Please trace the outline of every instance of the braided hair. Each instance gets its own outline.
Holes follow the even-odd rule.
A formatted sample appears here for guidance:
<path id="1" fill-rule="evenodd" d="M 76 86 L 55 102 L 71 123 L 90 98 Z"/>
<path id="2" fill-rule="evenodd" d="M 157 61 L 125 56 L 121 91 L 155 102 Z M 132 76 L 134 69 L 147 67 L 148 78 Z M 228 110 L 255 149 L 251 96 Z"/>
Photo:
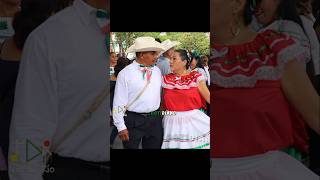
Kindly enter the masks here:
<path id="1" fill-rule="evenodd" d="M 258 0 L 247 0 L 245 5 L 244 12 L 244 23 L 247 27 L 252 21 L 252 17 L 254 13 L 254 8 L 256 7 L 257 1 Z"/>

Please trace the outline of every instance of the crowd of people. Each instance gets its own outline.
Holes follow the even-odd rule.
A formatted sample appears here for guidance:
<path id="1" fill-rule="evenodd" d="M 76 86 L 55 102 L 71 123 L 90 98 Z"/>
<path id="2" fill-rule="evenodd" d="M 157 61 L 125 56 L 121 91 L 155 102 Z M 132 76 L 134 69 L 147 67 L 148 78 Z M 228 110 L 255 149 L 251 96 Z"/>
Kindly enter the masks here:
<path id="1" fill-rule="evenodd" d="M 114 129 L 111 138 L 111 145 L 118 134 L 123 143 L 123 147 L 127 149 L 136 149 L 140 147 L 140 140 L 142 148 L 147 149 L 208 149 L 210 140 L 209 138 L 210 130 L 209 124 L 210 119 L 208 109 L 210 101 L 210 94 L 208 89 L 210 82 L 210 75 L 208 69 L 208 56 L 204 55 L 200 55 L 197 51 L 189 51 L 182 49 L 176 49 L 180 42 L 168 39 L 162 42 L 150 37 L 138 37 L 132 46 L 128 48 L 127 53 L 135 53 L 135 59 L 129 61 L 126 57 L 121 57 L 116 60 L 117 56 L 115 52 L 110 52 L 110 57 L 111 107 L 113 108 L 110 115 L 113 120 Z"/>
<path id="2" fill-rule="evenodd" d="M 210 70 L 212 82 L 210 87 L 212 105 L 210 106 L 215 118 L 211 120 L 211 154 L 212 160 L 211 179 L 218 180 L 278 180 L 283 179 L 298 180 L 303 179 L 314 180 L 319 179 L 319 148 L 320 144 L 319 137 L 320 132 L 319 79 L 320 62 L 319 31 L 319 1 L 305 0 L 244 0 L 234 1 L 212 0 L 211 7 L 211 60 Z"/>

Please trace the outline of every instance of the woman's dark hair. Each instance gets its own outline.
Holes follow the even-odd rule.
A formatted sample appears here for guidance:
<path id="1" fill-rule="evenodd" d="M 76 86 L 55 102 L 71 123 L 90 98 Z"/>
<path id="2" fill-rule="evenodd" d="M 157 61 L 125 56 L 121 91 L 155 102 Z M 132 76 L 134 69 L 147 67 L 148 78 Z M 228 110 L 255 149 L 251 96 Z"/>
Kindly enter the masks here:
<path id="1" fill-rule="evenodd" d="M 175 50 L 175 52 L 179 53 L 181 60 L 186 61 L 187 61 L 186 65 L 186 69 L 188 69 L 190 67 L 191 61 L 192 59 L 189 58 L 188 53 L 187 51 L 182 49 L 177 49 L 179 50 Z"/>
<path id="2" fill-rule="evenodd" d="M 289 20 L 294 22 L 300 25 L 300 27 L 304 30 L 303 24 L 301 18 L 300 20 L 299 14 L 297 8 L 297 0 L 280 0 L 280 3 L 278 7 L 277 12 L 278 17 L 284 20 Z"/>
<path id="3" fill-rule="evenodd" d="M 244 24 L 247 26 L 251 23 L 252 19 L 253 12 L 254 0 L 247 0 L 245 5 L 244 12 Z"/>
<path id="4" fill-rule="evenodd" d="M 132 60 L 131 62 L 128 58 L 123 57 L 119 57 L 117 61 L 117 65 L 114 67 L 114 71 L 115 71 L 114 75 L 117 77 L 120 71 L 128 65 L 131 64 Z"/>
<path id="5" fill-rule="evenodd" d="M 196 65 L 197 68 L 201 68 L 204 69 L 203 62 L 201 58 L 199 57 L 201 56 L 193 55 L 191 57 L 191 63 L 194 58 L 197 62 Z"/>
<path id="6" fill-rule="evenodd" d="M 297 0 L 280 0 L 280 2 L 276 12 L 278 16 L 280 19 L 292 21 L 300 25 L 303 30 L 304 30 L 303 24 L 301 18 L 300 20 L 299 14 L 297 8 Z M 244 21 L 245 25 L 249 25 L 251 23 L 252 19 L 252 15 L 254 14 L 254 10 L 256 7 L 262 0 L 247 0 L 245 7 L 244 14 Z"/>
<path id="7" fill-rule="evenodd" d="M 319 16 L 320 12 L 320 1 L 319 0 L 315 0 L 312 2 L 313 14 L 315 17 Z"/>
<path id="8" fill-rule="evenodd" d="M 204 59 L 203 57 L 207 57 L 209 59 L 206 55 L 201 55 L 203 56 L 200 56 L 198 63 L 200 64 L 196 66 L 204 69 L 204 65 L 205 65 L 203 58 Z"/>
<path id="9" fill-rule="evenodd" d="M 297 7 L 298 0 L 280 0 L 280 2 L 277 8 L 276 12 L 279 19 L 292 21 L 298 24 L 304 30 L 303 24 L 301 19 L 300 19 Z M 257 7 L 254 7 L 262 1 L 263 0 L 248 0 L 253 8 L 253 9 Z"/>
<path id="10" fill-rule="evenodd" d="M 53 0 L 22 0 L 21 3 L 21 10 L 15 14 L 12 24 L 13 28 L 15 32 L 13 39 L 18 49 L 22 50 L 25 42 L 27 38 L 31 32 L 48 18 L 53 12 L 53 6 L 55 1 Z"/>

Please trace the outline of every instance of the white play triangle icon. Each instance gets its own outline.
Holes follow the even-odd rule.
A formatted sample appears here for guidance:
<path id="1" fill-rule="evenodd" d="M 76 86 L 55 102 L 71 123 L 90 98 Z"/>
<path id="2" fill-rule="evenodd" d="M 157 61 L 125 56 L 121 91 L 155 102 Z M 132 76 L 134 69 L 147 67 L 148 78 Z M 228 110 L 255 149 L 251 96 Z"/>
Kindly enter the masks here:
<path id="1" fill-rule="evenodd" d="M 31 141 L 27 139 L 26 142 L 26 160 L 27 162 L 32 160 L 38 156 L 42 154 L 42 148 L 40 147 L 38 147 L 31 142 Z"/>

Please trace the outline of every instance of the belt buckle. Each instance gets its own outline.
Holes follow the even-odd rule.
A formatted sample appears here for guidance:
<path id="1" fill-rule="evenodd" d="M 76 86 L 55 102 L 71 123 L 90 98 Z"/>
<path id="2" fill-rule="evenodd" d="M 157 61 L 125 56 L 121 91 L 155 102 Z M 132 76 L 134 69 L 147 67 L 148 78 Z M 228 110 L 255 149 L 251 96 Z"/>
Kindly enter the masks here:
<path id="1" fill-rule="evenodd" d="M 99 168 L 102 170 L 106 170 L 109 169 L 109 166 L 101 164 L 100 166 L 99 164 Z"/>
<path id="2" fill-rule="evenodd" d="M 145 117 L 149 117 L 147 116 L 150 114 L 146 113 L 141 114 Z"/>

